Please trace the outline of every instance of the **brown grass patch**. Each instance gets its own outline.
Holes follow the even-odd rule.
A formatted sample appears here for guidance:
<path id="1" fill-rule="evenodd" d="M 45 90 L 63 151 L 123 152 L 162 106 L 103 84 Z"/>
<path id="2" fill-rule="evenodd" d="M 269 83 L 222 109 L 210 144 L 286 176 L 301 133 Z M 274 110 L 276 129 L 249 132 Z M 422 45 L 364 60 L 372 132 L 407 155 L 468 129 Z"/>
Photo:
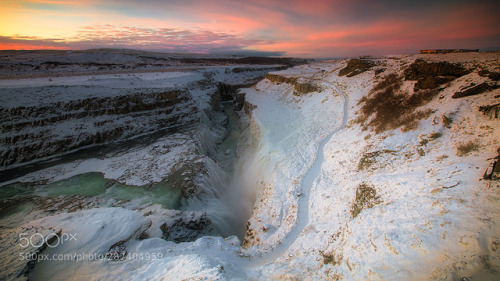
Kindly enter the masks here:
<path id="1" fill-rule="evenodd" d="M 386 76 L 384 80 L 375 85 L 369 95 L 361 99 L 358 104 L 362 104 L 357 122 L 365 125 L 365 128 L 370 127 L 377 133 L 402 127 L 403 131 L 409 131 L 418 127 L 419 120 L 427 118 L 434 112 L 430 109 L 426 110 L 416 110 L 431 101 L 439 92 L 438 90 L 422 90 L 412 94 L 401 91 L 402 81 L 403 77 L 393 73 Z M 368 124 L 365 123 L 369 120 Z"/>
<path id="2" fill-rule="evenodd" d="M 434 132 L 430 134 L 428 139 L 426 138 L 422 138 L 420 142 L 420 146 L 424 146 L 428 144 L 430 140 L 431 141 L 440 138 L 442 135 L 443 134 L 438 132 Z"/>
<path id="3" fill-rule="evenodd" d="M 328 264 L 337 265 L 341 263 L 343 259 L 343 254 L 337 255 L 334 252 L 330 253 L 326 253 L 322 251 L 319 253 L 321 254 L 323 258 L 323 262 L 325 265 Z"/>
<path id="4" fill-rule="evenodd" d="M 382 154 L 388 153 L 393 154 L 397 152 L 393 150 L 389 150 L 385 149 L 386 150 L 380 150 L 372 152 L 368 152 L 364 153 L 360 160 L 358 164 L 358 170 L 361 171 L 370 167 L 375 163 L 376 163 L 376 157 L 380 156 Z"/>
<path id="5" fill-rule="evenodd" d="M 465 156 L 474 151 L 478 151 L 480 147 L 479 143 L 476 141 L 467 141 L 469 142 L 462 143 L 458 145 L 457 146 L 457 156 L 461 156 L 459 157 Z"/>
<path id="6" fill-rule="evenodd" d="M 433 140 L 441 137 L 442 135 L 443 134 L 438 132 L 434 132 L 428 137 Z"/>
<path id="7" fill-rule="evenodd" d="M 358 187 L 356 191 L 356 197 L 350 212 L 353 218 L 356 218 L 363 209 L 371 208 L 383 201 L 379 198 L 381 197 L 377 195 L 375 188 L 365 183 L 361 183 Z"/>
<path id="8" fill-rule="evenodd" d="M 446 128 L 451 128 L 451 123 L 452 125 L 453 121 L 452 117 L 444 115 L 443 114 L 442 119 L 443 123 Z"/>

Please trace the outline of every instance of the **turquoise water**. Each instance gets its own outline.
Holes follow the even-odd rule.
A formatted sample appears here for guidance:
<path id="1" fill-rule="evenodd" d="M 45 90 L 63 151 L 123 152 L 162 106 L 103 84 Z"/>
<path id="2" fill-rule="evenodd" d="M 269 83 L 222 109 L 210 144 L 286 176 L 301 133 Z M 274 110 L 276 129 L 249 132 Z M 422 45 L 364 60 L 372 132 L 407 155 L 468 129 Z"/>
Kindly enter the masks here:
<path id="1" fill-rule="evenodd" d="M 182 192 L 178 189 L 175 189 L 164 183 L 159 183 L 148 186 L 136 187 L 138 186 L 130 186 L 116 183 L 107 189 L 105 194 L 103 194 L 103 198 L 110 198 L 123 201 L 131 201 L 136 200 L 141 207 L 146 207 L 155 204 L 160 204 L 169 209 L 179 209 L 181 205 Z"/>
<path id="2" fill-rule="evenodd" d="M 160 204 L 169 209 L 180 209 L 182 192 L 164 183 L 160 183 L 143 186 L 131 186 L 119 183 L 115 181 L 104 178 L 104 174 L 95 172 L 78 175 L 66 179 L 44 185 L 33 185 L 21 183 L 17 183 L 2 187 L 0 187 L 0 200 L 20 198 L 35 195 L 43 197 L 52 197 L 78 195 L 95 197 L 100 202 L 119 202 L 123 203 L 130 202 L 136 202 L 135 207 L 146 207 L 155 204 Z"/>
<path id="3" fill-rule="evenodd" d="M 33 193 L 34 187 L 27 184 L 17 183 L 9 185 L 8 186 L 0 187 L 0 200 L 4 200 L 5 199 L 22 197 L 26 195 L 29 195 Z"/>
<path id="4" fill-rule="evenodd" d="M 95 196 L 102 194 L 106 192 L 106 187 L 109 182 L 110 181 L 105 179 L 102 173 L 93 172 L 79 175 L 66 179 L 52 183 L 37 188 L 37 193 L 41 195 L 45 195 L 51 197 L 56 197 L 60 195 L 72 195 Z"/>

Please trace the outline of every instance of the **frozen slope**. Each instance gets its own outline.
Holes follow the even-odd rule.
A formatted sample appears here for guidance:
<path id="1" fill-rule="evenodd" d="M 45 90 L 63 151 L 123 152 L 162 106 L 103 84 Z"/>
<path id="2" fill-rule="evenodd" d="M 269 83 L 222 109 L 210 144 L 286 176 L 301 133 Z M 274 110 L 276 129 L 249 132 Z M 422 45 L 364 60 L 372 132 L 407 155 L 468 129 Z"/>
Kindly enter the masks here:
<path id="1" fill-rule="evenodd" d="M 305 190 L 309 188 L 306 184 L 301 184 L 302 179 L 308 172 L 315 161 L 318 148 L 322 140 L 329 134 L 341 125 L 344 113 L 343 106 L 344 102 L 340 93 L 333 89 L 326 89 L 320 93 L 312 93 L 302 96 L 293 96 L 293 86 L 285 84 L 278 85 L 268 80 L 264 80 L 253 89 L 246 90 L 247 101 L 257 106 L 252 113 L 249 130 L 253 131 L 252 135 L 258 135 L 258 140 L 254 142 L 252 159 L 243 159 L 243 165 L 247 165 L 242 170 L 243 183 L 257 189 L 258 193 L 254 210 L 266 210 L 265 216 L 253 216 L 249 223 L 262 225 L 266 230 L 261 236 L 253 236 L 251 232 L 247 233 L 245 244 L 247 247 L 259 244 L 266 251 L 272 248 L 283 239 L 292 228 L 298 213 L 299 199 Z M 271 205 L 264 201 L 266 194 L 275 194 L 279 201 Z"/>
<path id="2" fill-rule="evenodd" d="M 400 73 L 418 57 L 430 61 L 444 59 L 439 57 L 410 56 L 376 59 L 377 67 L 353 77 L 339 77 L 337 72 L 345 66 L 346 61 L 318 63 L 283 72 L 284 76 L 301 76 L 315 80 L 323 76 L 326 82 L 338 84 L 349 100 L 349 117 L 348 126 L 334 135 L 325 145 L 323 162 L 316 179 L 307 178 L 313 173 L 286 173 L 282 170 L 295 160 L 276 160 L 266 155 L 261 157 L 272 163 L 257 174 L 256 184 L 262 181 L 247 235 L 249 252 L 276 247 L 282 239 L 290 248 L 273 263 L 257 269 L 255 278 L 304 278 L 362 280 L 370 279 L 409 280 L 429 279 L 452 280 L 464 276 L 489 280 L 495 280 L 500 268 L 498 247 L 499 237 L 498 181 L 482 181 L 482 177 L 499 145 L 498 119 L 491 119 L 478 111 L 479 106 L 494 104 L 499 90 L 488 91 L 483 94 L 454 100 L 452 94 L 467 88 L 472 83 L 479 84 L 487 80 L 478 74 L 478 70 L 485 69 L 498 72 L 499 55 L 493 54 L 475 55 L 452 55 L 443 58 L 470 67 L 472 72 L 445 84 L 439 94 L 424 107 L 433 111 L 429 117 L 421 119 L 416 129 L 404 132 L 398 129 L 377 133 L 369 129 L 365 132 L 355 120 L 360 116 L 358 101 L 369 93 L 376 81 L 393 72 Z M 261 147 L 272 146 L 275 140 L 266 136 L 268 126 L 280 127 L 281 134 L 287 127 L 276 118 L 265 121 L 259 108 L 268 106 L 261 95 L 274 96 L 274 90 L 260 90 L 268 82 L 264 81 L 247 95 L 248 101 L 257 106 L 251 117 L 259 121 L 259 130 L 264 130 Z M 297 236 L 297 229 L 302 229 L 301 206 L 289 190 L 300 182 L 313 182 L 310 194 L 307 225 L 295 241 L 286 239 Z M 477 142 L 479 149 L 461 156 L 457 149 L 469 141 Z M 284 145 L 283 150 L 289 149 L 290 159 L 302 153 L 307 146 Z M 294 98 L 286 83 L 281 83 L 281 99 Z M 287 220 L 281 219 L 294 208 L 298 208 L 298 226 L 292 227 L 296 222 L 297 212 Z M 375 193 L 365 192 L 367 202 L 355 199 L 365 187 Z M 310 96 L 300 97 L 300 103 L 319 94 L 314 92 Z M 307 169 L 311 165 L 306 156 L 301 166 Z M 405 81 L 403 87 L 410 89 L 415 82 Z M 374 71 L 383 67 L 386 71 L 376 77 Z M 443 116 L 453 118 L 451 125 L 445 122 Z M 274 107 L 273 114 L 279 115 L 280 107 Z M 302 128 L 298 125 L 294 125 L 297 132 Z"/>
<path id="3" fill-rule="evenodd" d="M 297 239 L 308 225 L 309 217 L 309 209 L 311 189 L 321 170 L 321 166 L 325 162 L 324 151 L 325 146 L 337 132 L 341 131 L 346 126 L 348 117 L 348 101 L 346 95 L 334 85 L 328 82 L 325 83 L 328 84 L 338 93 L 342 95 L 344 101 L 342 122 L 340 126 L 332 132 L 327 135 L 319 144 L 315 158 L 313 163 L 300 183 L 300 187 L 296 195 L 299 196 L 298 209 L 298 214 L 295 224 L 292 229 L 280 243 L 270 251 L 251 258 L 250 266 L 259 266 L 268 264 L 273 262 L 282 256 Z"/>

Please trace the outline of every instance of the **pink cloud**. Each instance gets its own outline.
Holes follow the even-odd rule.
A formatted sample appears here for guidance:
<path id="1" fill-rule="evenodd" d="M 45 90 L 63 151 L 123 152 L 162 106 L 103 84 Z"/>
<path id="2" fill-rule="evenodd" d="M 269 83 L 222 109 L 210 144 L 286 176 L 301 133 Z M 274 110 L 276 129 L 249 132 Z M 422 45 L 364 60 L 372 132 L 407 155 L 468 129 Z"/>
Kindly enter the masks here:
<path id="1" fill-rule="evenodd" d="M 330 0 L 307 1 L 303 0 L 256 0 L 252 1 L 208 0 L 161 1 L 147 0 L 140 1 L 124 0 L 117 3 L 104 0 L 93 0 L 93 11 L 101 15 L 99 19 L 104 18 L 105 12 L 122 16 L 98 25 L 93 22 L 81 28 L 72 37 L 60 38 L 55 44 L 77 48 L 102 47 L 126 47 L 204 52 L 227 50 L 242 50 L 285 51 L 288 55 L 311 56 L 347 56 L 368 53 L 379 54 L 399 52 L 414 52 L 421 48 L 437 47 L 446 48 L 472 47 L 477 48 L 500 47 L 500 21 L 496 13 L 498 5 L 488 0 L 479 0 L 473 3 L 462 0 L 425 1 L 421 2 L 378 0 L 380 1 L 354 0 L 350 1 Z M 63 4 L 61 0 L 36 0 L 42 3 Z"/>

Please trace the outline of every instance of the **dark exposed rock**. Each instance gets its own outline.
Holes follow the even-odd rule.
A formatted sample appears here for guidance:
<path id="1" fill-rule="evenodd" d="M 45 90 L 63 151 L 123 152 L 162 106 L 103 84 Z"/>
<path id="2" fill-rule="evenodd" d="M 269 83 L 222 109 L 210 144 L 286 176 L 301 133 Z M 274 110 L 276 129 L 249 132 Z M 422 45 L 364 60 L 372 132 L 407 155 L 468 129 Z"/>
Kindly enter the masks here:
<path id="1" fill-rule="evenodd" d="M 416 59 L 404 72 L 405 80 L 416 80 L 427 77 L 431 75 L 440 76 L 448 76 L 459 77 L 468 73 L 470 73 L 460 65 L 447 62 L 431 62 L 429 63 L 424 60 L 420 59 Z"/>
<path id="2" fill-rule="evenodd" d="M 441 76 L 436 77 L 434 76 L 427 76 L 418 80 L 414 87 L 414 91 L 417 91 L 423 89 L 435 89 L 439 87 L 441 85 L 448 82 L 453 80 L 455 78 L 448 76 L 445 77 Z"/>
<path id="3" fill-rule="evenodd" d="M 405 80 L 416 81 L 414 92 L 420 89 L 434 89 L 443 84 L 469 73 L 470 71 L 466 69 L 461 65 L 447 62 L 433 62 L 429 63 L 421 59 L 416 59 L 404 72 Z"/>
<path id="4" fill-rule="evenodd" d="M 486 92 L 494 90 L 500 88 L 500 86 L 495 84 L 490 84 L 486 82 L 485 82 L 478 85 L 473 86 L 463 91 L 454 93 L 455 94 L 451 97 L 454 98 L 459 98 L 476 95 Z"/>
<path id="5" fill-rule="evenodd" d="M 495 81 L 499 81 L 500 79 L 500 73 L 498 72 L 493 72 L 486 70 L 481 70 L 477 72 L 480 76 L 487 77 L 492 80 Z"/>
<path id="6" fill-rule="evenodd" d="M 294 84 L 294 95 L 298 96 L 307 94 L 313 92 L 321 92 L 322 90 L 321 88 L 314 84 L 310 82 L 307 82 L 303 83 L 298 83 Z"/>
<path id="7" fill-rule="evenodd" d="M 123 242 L 122 244 L 114 245 L 109 250 L 106 254 L 106 259 L 113 261 L 120 261 L 125 259 L 128 253 L 128 252 Z"/>
<path id="8" fill-rule="evenodd" d="M 244 107 L 245 101 L 245 94 L 243 93 L 237 93 L 234 100 L 233 101 L 233 110 L 238 111 L 239 111 Z"/>
<path id="9" fill-rule="evenodd" d="M 221 106 L 221 95 L 220 91 L 216 91 L 211 95 L 210 100 L 210 105 L 212 109 L 213 110 L 215 111 L 220 110 Z"/>
<path id="10" fill-rule="evenodd" d="M 218 234 L 212 223 L 207 216 L 207 214 L 203 212 L 178 211 L 176 212 L 162 224 L 160 228 L 163 234 L 162 238 L 166 240 L 175 242 L 177 243 L 193 241 L 204 236 L 217 236 Z"/>
<path id="11" fill-rule="evenodd" d="M 493 173 L 496 167 L 500 165 L 498 165 L 498 160 L 496 159 L 494 159 L 489 165 L 486 170 L 484 174 L 483 175 L 483 179 L 487 180 L 491 180 L 492 178 Z"/>
<path id="12" fill-rule="evenodd" d="M 370 69 L 372 67 L 376 64 L 372 61 L 364 59 L 352 59 L 350 60 L 349 60 L 346 67 L 340 70 L 339 75 L 340 76 L 344 76 L 351 77 L 357 75 L 366 71 Z"/>
<path id="13" fill-rule="evenodd" d="M 380 68 L 375 70 L 375 75 L 377 75 L 386 71 L 386 69 L 384 68 Z"/>
<path id="14" fill-rule="evenodd" d="M 235 96 L 236 96 L 239 89 L 241 88 L 245 88 L 253 86 L 257 81 L 245 84 L 233 84 L 219 83 L 218 86 L 217 91 L 219 92 L 221 101 L 229 101 L 234 100 Z"/>
<path id="15" fill-rule="evenodd" d="M 499 165 L 500 159 L 500 154 L 496 159 L 497 161 L 492 173 L 491 178 L 493 180 L 500 180 L 500 163 Z"/>
<path id="16" fill-rule="evenodd" d="M 380 156 L 382 154 L 393 154 L 397 153 L 396 151 L 392 150 L 379 150 L 377 151 L 364 153 L 358 164 L 358 170 L 361 171 L 370 168 L 377 161 L 376 158 Z"/>
<path id="17" fill-rule="evenodd" d="M 205 165 L 201 162 L 196 160 L 184 163 L 181 167 L 174 169 L 167 179 L 165 181 L 170 185 L 179 190 L 183 193 L 183 197 L 188 198 L 195 196 L 200 191 L 198 186 L 195 182 L 198 176 L 202 175 L 205 171 Z"/>
<path id="18" fill-rule="evenodd" d="M 294 85 L 294 84 L 298 82 L 298 78 L 296 77 L 290 77 L 277 74 L 271 74 L 271 73 L 266 75 L 266 79 L 270 80 L 271 82 L 280 83 L 286 83 Z"/>
<path id="19" fill-rule="evenodd" d="M 218 86 L 218 90 L 220 94 L 221 101 L 228 101 L 233 100 L 233 96 L 236 91 L 239 87 L 235 85 L 227 84 L 223 83 L 219 83 Z"/>
<path id="20" fill-rule="evenodd" d="M 497 104 L 484 106 L 480 106 L 479 109 L 479 111 L 488 116 L 492 119 L 495 119 L 500 118 L 500 103 Z"/>
<path id="21" fill-rule="evenodd" d="M 251 114 L 252 111 L 256 108 L 257 108 L 257 106 L 246 101 L 244 103 L 243 109 L 246 114 Z"/>
<path id="22" fill-rule="evenodd" d="M 499 154 L 494 158 L 493 158 L 488 167 L 483 175 L 483 179 L 490 180 L 500 180 L 500 147 L 497 151 Z"/>
<path id="23" fill-rule="evenodd" d="M 143 236 L 146 230 L 147 230 L 151 227 L 152 223 L 150 220 L 148 223 L 142 225 L 138 228 L 128 237 L 122 240 L 117 242 L 110 247 L 105 256 L 108 260 L 115 261 L 119 261 L 124 260 L 127 256 L 128 252 L 124 244 L 132 239 L 138 239 Z"/>

